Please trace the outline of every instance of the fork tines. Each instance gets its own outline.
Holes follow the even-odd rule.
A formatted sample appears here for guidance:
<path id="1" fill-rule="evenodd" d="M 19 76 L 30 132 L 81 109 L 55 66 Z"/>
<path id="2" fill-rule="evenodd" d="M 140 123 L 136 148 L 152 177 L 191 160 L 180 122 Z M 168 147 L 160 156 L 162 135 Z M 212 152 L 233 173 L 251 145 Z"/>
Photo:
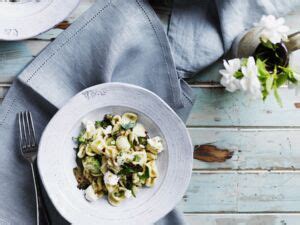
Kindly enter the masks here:
<path id="1" fill-rule="evenodd" d="M 20 138 L 20 147 L 22 151 L 32 151 L 36 146 L 36 142 L 35 131 L 32 116 L 31 112 L 27 111 L 22 112 L 18 113 L 19 130 Z"/>

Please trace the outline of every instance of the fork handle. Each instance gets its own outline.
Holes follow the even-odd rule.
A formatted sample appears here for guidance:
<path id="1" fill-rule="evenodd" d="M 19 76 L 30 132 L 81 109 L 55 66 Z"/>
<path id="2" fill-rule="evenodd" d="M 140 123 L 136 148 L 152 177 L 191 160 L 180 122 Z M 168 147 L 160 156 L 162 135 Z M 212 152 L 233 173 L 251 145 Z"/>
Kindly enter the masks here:
<path id="1" fill-rule="evenodd" d="M 39 178 L 38 172 L 36 167 L 34 163 L 31 163 L 31 167 L 33 176 L 35 190 L 36 200 L 37 218 L 37 225 L 49 225 L 51 224 L 47 210 L 45 205 L 43 199 L 39 182 L 38 178 Z"/>

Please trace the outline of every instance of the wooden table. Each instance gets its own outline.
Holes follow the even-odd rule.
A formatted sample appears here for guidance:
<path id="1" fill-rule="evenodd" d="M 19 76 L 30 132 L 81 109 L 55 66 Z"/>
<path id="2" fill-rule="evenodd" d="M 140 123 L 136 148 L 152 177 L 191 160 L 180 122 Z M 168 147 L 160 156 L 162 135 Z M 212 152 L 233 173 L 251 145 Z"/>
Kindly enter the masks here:
<path id="1" fill-rule="evenodd" d="M 234 152 L 233 157 L 222 163 L 207 163 L 194 159 L 194 169 L 191 183 L 188 190 L 179 206 L 185 213 L 191 225 L 300 225 L 300 96 L 295 96 L 294 92 L 283 87 L 280 91 L 285 105 L 281 109 L 272 97 L 267 102 L 253 101 L 239 93 L 232 94 L 227 92 L 218 84 L 220 63 L 215 64 L 198 75 L 190 82 L 197 96 L 197 100 L 187 123 L 194 145 L 201 145 L 209 143 L 221 149 L 228 149 Z M 63 23 L 56 28 L 29 40 L 16 42 L 0 42 L 0 98 L 3 98 L 15 76 L 46 46 L 64 29 L 92 4 L 93 0 L 84 0 L 73 14 Z M 296 9 L 287 18 L 288 25 L 292 28 L 291 32 L 300 30 L 300 10 Z M 158 8 L 162 16 L 162 20 L 166 19 L 162 8 Z"/>

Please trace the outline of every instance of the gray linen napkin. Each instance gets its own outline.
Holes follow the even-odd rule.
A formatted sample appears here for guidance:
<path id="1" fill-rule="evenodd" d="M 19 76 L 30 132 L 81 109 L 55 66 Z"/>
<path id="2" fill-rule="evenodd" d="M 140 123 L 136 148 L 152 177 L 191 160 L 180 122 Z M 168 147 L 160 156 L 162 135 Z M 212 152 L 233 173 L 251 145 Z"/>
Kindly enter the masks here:
<path id="1" fill-rule="evenodd" d="M 191 90 L 185 82 L 178 78 L 167 39 L 159 20 L 147 2 L 142 0 L 100 0 L 49 46 L 22 72 L 9 91 L 0 110 L 0 141 L 1 151 L 0 164 L 1 168 L 0 173 L 0 224 L 30 225 L 35 224 L 35 199 L 30 167 L 20 156 L 18 144 L 18 131 L 16 121 L 16 113 L 23 110 L 30 110 L 33 114 L 38 134 L 40 134 L 58 108 L 62 107 L 71 97 L 81 90 L 93 85 L 105 82 L 112 82 L 116 81 L 130 83 L 142 86 L 156 93 L 161 97 L 185 120 L 192 106 L 193 99 Z M 175 211 L 173 211 L 159 222 L 160 225 L 180 225 L 185 224 L 182 216 Z M 54 225 L 68 224 L 56 211 L 47 198 L 49 211 Z"/>
<path id="2" fill-rule="evenodd" d="M 252 26 L 254 22 L 258 22 L 262 15 L 272 14 L 278 17 L 282 17 L 292 9 L 300 4 L 300 0 L 173 0 L 174 2 L 168 31 L 168 35 L 173 53 L 176 68 L 181 77 L 189 78 L 198 72 L 219 59 L 223 54 L 229 50 L 234 39 L 245 30 Z"/>

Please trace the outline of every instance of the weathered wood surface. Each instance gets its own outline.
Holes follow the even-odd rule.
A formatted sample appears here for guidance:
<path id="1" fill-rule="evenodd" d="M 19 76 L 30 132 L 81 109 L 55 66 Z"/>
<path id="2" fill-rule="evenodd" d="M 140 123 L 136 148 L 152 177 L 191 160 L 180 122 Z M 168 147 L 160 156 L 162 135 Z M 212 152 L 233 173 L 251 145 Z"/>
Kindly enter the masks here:
<path id="1" fill-rule="evenodd" d="M 300 108 L 296 107 L 296 104 L 300 103 L 300 95 L 296 96 L 294 91 L 287 88 L 281 88 L 279 91 L 285 105 L 281 108 L 278 104 L 273 96 L 270 96 L 265 102 L 258 100 L 252 100 L 247 96 L 240 92 L 232 93 L 226 91 L 222 88 L 194 88 L 197 98 L 192 112 L 188 121 L 188 126 L 281 126 L 300 127 Z"/>
<path id="2" fill-rule="evenodd" d="M 300 128 L 300 95 L 296 96 L 293 91 L 286 88 L 280 89 L 281 96 L 284 100 L 284 108 L 280 107 L 272 96 L 265 102 L 249 99 L 249 97 L 245 96 L 241 93 L 231 93 L 227 92 L 222 88 L 194 88 L 194 91 L 197 96 L 196 101 L 189 118 L 187 124 L 190 127 L 238 127 L 283 127 Z M 0 87 L 0 97 L 1 99 L 8 88 L 8 84 L 4 87 Z"/>
<path id="3" fill-rule="evenodd" d="M 277 129 L 262 129 L 220 128 L 189 128 L 189 132 L 191 136 L 194 145 L 212 144 L 221 149 L 227 149 L 234 152 L 233 157 L 222 163 L 210 163 L 202 162 L 198 160 L 194 160 L 194 170 L 216 170 L 220 169 L 247 170 L 296 170 L 300 169 L 300 129 L 285 129 L 281 128 Z"/>
<path id="4" fill-rule="evenodd" d="M 285 171 L 280 172 L 244 171 L 219 171 L 219 173 L 215 173 L 210 171 L 193 172 L 192 180 L 186 193 L 180 205 L 181 209 L 186 212 L 201 213 L 224 212 L 239 213 L 243 212 L 247 213 L 260 212 L 300 212 L 300 181 L 300 171 L 287 172 Z"/>
<path id="5" fill-rule="evenodd" d="M 300 214 L 244 214 L 187 214 L 186 217 L 190 225 L 299 225 L 299 218 Z"/>
<path id="6" fill-rule="evenodd" d="M 234 152 L 233 157 L 222 163 L 206 163 L 194 159 L 194 170 L 190 186 L 179 207 L 186 212 L 186 216 L 191 225 L 298 225 L 300 220 L 300 111 L 300 96 L 295 96 L 294 92 L 283 87 L 280 91 L 284 102 L 284 107 L 280 108 L 273 98 L 264 103 L 251 100 L 240 93 L 231 94 L 225 91 L 218 83 L 220 76 L 218 72 L 222 65 L 220 60 L 189 81 L 193 86 L 197 97 L 196 103 L 188 121 L 189 131 L 195 145 L 211 144 L 222 149 L 228 149 Z M 45 33 L 26 41 L 12 42 L 0 42 L 0 104 L 12 81 L 19 72 L 43 49 L 88 8 L 92 5 L 95 0 L 82 0 L 81 4 L 65 22 Z M 291 33 L 300 30 L 300 9 L 295 9 L 286 19 L 287 23 L 291 28 Z M 158 8 L 162 21 L 168 20 L 169 12 L 164 8 Z"/>

